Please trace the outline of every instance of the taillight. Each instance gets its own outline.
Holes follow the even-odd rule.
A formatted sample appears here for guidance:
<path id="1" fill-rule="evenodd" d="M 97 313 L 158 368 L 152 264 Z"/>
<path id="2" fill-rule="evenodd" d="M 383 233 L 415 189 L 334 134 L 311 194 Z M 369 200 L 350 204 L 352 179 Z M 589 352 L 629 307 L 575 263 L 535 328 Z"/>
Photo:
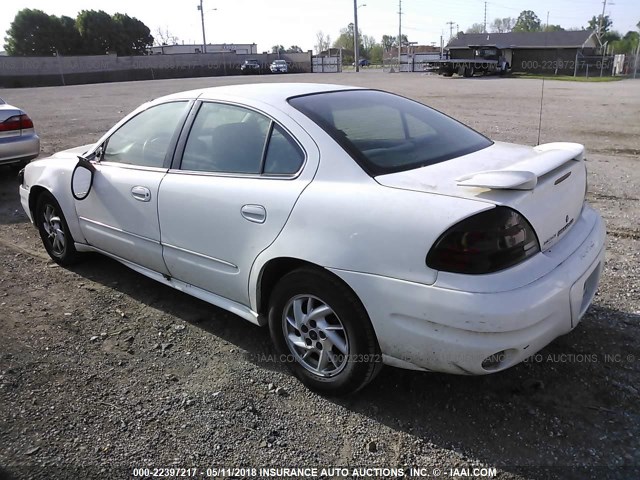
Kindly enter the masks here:
<path id="1" fill-rule="evenodd" d="M 3 122 L 0 122 L 0 132 L 12 131 L 25 129 L 34 128 L 33 122 L 28 115 L 24 114 L 11 116 Z"/>
<path id="2" fill-rule="evenodd" d="M 33 122 L 29 116 L 25 114 L 21 115 L 20 114 L 21 120 L 21 128 L 23 129 L 27 129 L 34 128 L 34 126 Z"/>
<path id="3" fill-rule="evenodd" d="M 540 248 L 536 234 L 527 220 L 515 210 L 500 206 L 465 219 L 447 230 L 435 243 L 428 254 L 426 260 L 427 266 L 436 270 L 468 274 L 485 274 L 502 270 L 519 263 L 539 252 Z"/>

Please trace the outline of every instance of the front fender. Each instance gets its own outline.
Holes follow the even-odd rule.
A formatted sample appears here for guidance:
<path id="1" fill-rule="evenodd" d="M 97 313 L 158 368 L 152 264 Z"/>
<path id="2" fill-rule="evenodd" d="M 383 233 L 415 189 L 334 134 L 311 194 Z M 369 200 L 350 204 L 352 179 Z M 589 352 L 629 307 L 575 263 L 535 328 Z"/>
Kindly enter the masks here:
<path id="1" fill-rule="evenodd" d="M 28 164 L 25 168 L 23 185 L 29 190 L 29 204 L 31 209 L 35 205 L 32 196 L 42 189 L 49 191 L 55 198 L 59 204 L 65 217 L 68 227 L 75 242 L 82 243 L 87 243 L 79 224 L 74 200 L 71 193 L 71 177 L 78 160 L 77 156 L 70 152 L 65 154 L 60 153 L 55 156 L 34 161 Z M 31 218 L 35 218 L 35 211 L 27 212 Z"/>

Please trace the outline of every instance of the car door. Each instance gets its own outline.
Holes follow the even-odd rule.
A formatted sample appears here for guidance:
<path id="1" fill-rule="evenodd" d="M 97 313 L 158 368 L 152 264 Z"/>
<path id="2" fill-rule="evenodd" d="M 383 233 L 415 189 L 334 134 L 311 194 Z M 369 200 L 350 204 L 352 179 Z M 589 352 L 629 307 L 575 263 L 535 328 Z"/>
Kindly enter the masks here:
<path id="1" fill-rule="evenodd" d="M 159 196 L 159 216 L 164 260 L 172 277 L 248 306 L 248 280 L 251 267 L 256 257 L 276 239 L 301 193 L 313 176 L 317 167 L 317 147 L 298 125 L 290 125 L 296 132 L 296 141 L 290 131 L 265 114 L 243 106 L 212 102 L 202 102 L 183 146 L 180 167 L 169 171 L 161 185 Z"/>
<path id="2" fill-rule="evenodd" d="M 188 106 L 188 101 L 175 101 L 152 106 L 134 116 L 112 133 L 97 151 L 92 189 L 84 200 L 76 200 L 76 209 L 83 234 L 91 245 L 107 253 L 164 274 L 168 273 L 162 257 L 158 216 L 158 194 L 159 186 L 168 169 L 180 129 L 185 120 Z"/>

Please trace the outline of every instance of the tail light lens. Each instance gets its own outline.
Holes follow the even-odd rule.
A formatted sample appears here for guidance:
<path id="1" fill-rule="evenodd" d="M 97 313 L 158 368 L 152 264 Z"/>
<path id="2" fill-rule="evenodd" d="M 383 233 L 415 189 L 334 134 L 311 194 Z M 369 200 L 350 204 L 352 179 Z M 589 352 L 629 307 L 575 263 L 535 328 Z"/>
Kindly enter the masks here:
<path id="1" fill-rule="evenodd" d="M 501 206 L 482 212 L 464 220 L 447 230 L 434 244 L 427 256 L 426 263 L 432 269 L 456 273 L 473 274 L 487 274 L 508 268 L 521 262 L 539 252 L 540 248 L 536 234 L 527 220 L 515 210 Z"/>
<path id="2" fill-rule="evenodd" d="M 25 129 L 34 128 L 33 122 L 28 115 L 24 114 L 11 116 L 3 122 L 0 122 L 0 132 L 12 131 Z"/>

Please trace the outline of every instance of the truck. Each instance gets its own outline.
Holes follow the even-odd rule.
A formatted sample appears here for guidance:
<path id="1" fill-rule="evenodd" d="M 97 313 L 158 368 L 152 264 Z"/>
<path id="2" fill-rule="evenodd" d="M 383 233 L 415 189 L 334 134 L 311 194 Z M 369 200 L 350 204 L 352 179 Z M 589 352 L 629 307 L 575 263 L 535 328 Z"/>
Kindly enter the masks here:
<path id="1" fill-rule="evenodd" d="M 449 77 L 453 76 L 454 73 L 465 77 L 471 77 L 477 74 L 487 75 L 490 74 L 496 74 L 503 75 L 509 72 L 511 65 L 511 50 L 505 51 L 494 46 L 480 45 L 469 47 L 472 53 L 468 58 L 448 59 L 434 60 L 428 63 L 431 70 L 437 70 L 439 74 Z"/>

